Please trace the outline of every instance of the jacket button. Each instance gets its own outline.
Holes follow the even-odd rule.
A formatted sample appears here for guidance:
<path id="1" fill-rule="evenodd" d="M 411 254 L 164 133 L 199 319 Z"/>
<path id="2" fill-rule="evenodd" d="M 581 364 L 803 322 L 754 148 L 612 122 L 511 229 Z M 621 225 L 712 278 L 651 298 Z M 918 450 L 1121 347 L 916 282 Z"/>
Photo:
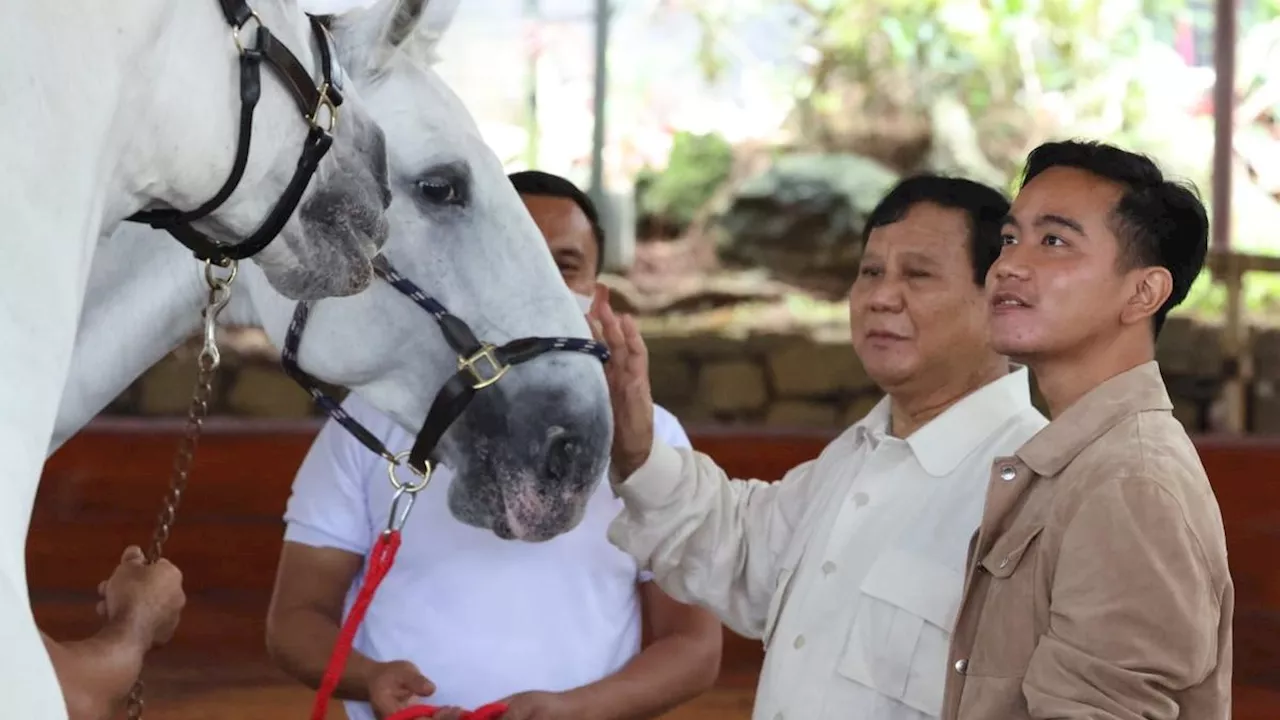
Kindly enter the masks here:
<path id="1" fill-rule="evenodd" d="M 955 662 L 954 667 L 955 671 L 959 674 L 965 674 L 967 667 L 967 659 L 960 659 Z"/>
<path id="2" fill-rule="evenodd" d="M 1006 465 L 1001 468 L 1000 473 L 1001 479 L 1007 482 L 1013 481 L 1016 477 L 1016 469 L 1012 466 Z"/>

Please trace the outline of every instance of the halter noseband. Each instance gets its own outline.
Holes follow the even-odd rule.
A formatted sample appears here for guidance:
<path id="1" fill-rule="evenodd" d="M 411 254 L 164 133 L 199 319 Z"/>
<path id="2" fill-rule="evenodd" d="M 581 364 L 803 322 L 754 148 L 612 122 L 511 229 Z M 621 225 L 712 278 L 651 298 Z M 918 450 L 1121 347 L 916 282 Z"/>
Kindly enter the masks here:
<path id="1" fill-rule="evenodd" d="M 340 404 L 321 390 L 319 382 L 304 372 L 297 364 L 298 346 L 309 315 L 309 302 L 298 302 L 287 332 L 282 353 L 282 365 L 287 374 L 305 390 L 322 409 L 366 447 L 389 462 L 393 485 L 401 492 L 408 490 L 410 497 L 429 480 L 436 447 L 447 430 L 461 415 L 478 392 L 498 382 L 512 366 L 524 363 L 550 351 L 581 352 L 607 363 L 610 353 L 605 346 L 592 340 L 562 337 L 550 338 L 531 337 L 514 339 L 500 346 L 480 341 L 464 321 L 446 310 L 440 303 L 394 269 L 382 254 L 373 261 L 375 273 L 433 317 L 437 322 L 445 339 L 458 357 L 458 369 L 439 391 L 409 452 L 393 453 L 373 434 L 343 410 Z M 407 454 L 409 468 L 423 480 L 416 486 L 402 486 L 395 477 L 394 469 Z"/>
<path id="2" fill-rule="evenodd" d="M 209 200 L 193 210 L 183 211 L 171 208 L 141 211 L 126 219 L 167 231 L 199 258 L 224 267 L 234 260 L 246 259 L 260 252 L 276 237 L 296 208 L 319 163 L 331 146 L 337 121 L 337 109 L 343 102 L 327 31 L 318 17 L 309 15 L 312 32 L 318 44 L 321 63 L 322 83 L 317 87 L 308 70 L 263 24 L 259 16 L 242 0 L 219 0 L 224 17 L 232 29 L 232 35 L 240 57 L 240 94 L 241 106 L 237 152 L 231 172 L 219 191 Z M 222 244 L 193 229 L 190 224 L 212 212 L 228 199 L 242 178 L 249 154 L 254 111 L 261 94 L 260 64 L 264 61 L 273 69 L 288 89 L 310 129 L 292 179 L 266 219 L 250 237 L 236 245 Z M 240 36 L 251 19 L 256 23 L 255 44 L 247 47 Z"/>

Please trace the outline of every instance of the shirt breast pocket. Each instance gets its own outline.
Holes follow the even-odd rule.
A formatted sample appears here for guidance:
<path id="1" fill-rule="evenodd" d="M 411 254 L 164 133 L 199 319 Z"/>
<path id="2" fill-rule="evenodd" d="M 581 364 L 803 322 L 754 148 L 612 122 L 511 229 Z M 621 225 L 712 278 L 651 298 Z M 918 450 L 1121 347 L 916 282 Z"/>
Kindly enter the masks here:
<path id="1" fill-rule="evenodd" d="M 963 589 L 963 573 L 924 556 L 897 548 L 881 553 L 860 585 L 859 607 L 837 667 L 839 675 L 871 688 L 922 713 L 937 715 L 941 709 L 950 634 Z"/>

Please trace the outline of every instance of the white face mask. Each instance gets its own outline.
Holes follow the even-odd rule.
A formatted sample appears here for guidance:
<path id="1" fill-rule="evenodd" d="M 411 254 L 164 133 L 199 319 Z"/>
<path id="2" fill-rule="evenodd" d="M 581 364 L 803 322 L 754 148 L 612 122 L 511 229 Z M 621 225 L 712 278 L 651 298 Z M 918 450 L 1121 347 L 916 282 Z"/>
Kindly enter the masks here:
<path id="1" fill-rule="evenodd" d="M 583 313 L 586 314 L 590 312 L 594 300 L 593 296 L 587 295 L 583 295 L 576 293 L 572 293 L 578 303 Z"/>

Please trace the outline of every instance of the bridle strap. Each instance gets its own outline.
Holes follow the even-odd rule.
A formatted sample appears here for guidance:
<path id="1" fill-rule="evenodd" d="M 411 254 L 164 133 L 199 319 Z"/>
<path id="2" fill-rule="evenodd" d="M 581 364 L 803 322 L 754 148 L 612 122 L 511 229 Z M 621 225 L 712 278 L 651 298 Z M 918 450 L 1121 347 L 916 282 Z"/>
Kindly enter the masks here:
<path id="1" fill-rule="evenodd" d="M 219 5 L 228 24 L 234 27 L 242 27 L 253 15 L 253 11 L 244 0 L 219 0 Z"/>
<path id="2" fill-rule="evenodd" d="M 434 400 L 408 454 L 409 467 L 421 476 L 427 476 L 434 461 L 433 455 L 445 433 L 464 412 L 477 393 L 499 381 L 512 366 L 518 365 L 551 351 L 579 352 L 595 356 L 602 362 L 607 362 L 609 353 L 606 347 L 592 340 L 573 338 L 519 338 L 497 347 L 478 340 L 468 325 L 392 267 L 385 257 L 380 255 L 373 260 L 375 273 L 435 318 L 447 342 L 459 358 L 459 370 L 446 381 Z M 303 371 L 297 362 L 299 344 L 309 313 L 310 303 L 301 302 L 296 305 L 282 351 L 282 365 L 287 374 L 310 394 L 320 408 L 349 432 L 366 448 L 394 464 L 398 463 L 399 456 L 391 451 L 371 432 L 342 409 L 341 405 L 322 390 L 318 381 Z"/>
<path id="3" fill-rule="evenodd" d="M 337 121 L 337 109 L 344 102 L 341 90 L 334 78 L 334 64 L 327 31 L 317 16 L 308 17 L 320 54 L 322 82 L 318 88 L 301 62 L 259 20 L 253 47 L 240 46 L 240 93 L 241 105 L 236 156 L 227 178 L 214 196 L 198 207 L 188 211 L 166 208 L 138 212 L 126 219 L 167 231 L 202 260 L 225 266 L 233 260 L 244 260 L 260 252 L 277 236 L 295 210 L 319 163 L 332 145 L 332 131 Z M 293 177 L 265 220 L 251 236 L 234 246 L 216 242 L 191 227 L 191 223 L 211 213 L 228 199 L 243 178 L 250 150 L 254 111 L 261 95 L 261 64 L 264 60 L 276 71 L 310 128 Z M 238 33 L 249 20 L 257 17 L 243 0 L 219 0 L 224 16 Z"/>

